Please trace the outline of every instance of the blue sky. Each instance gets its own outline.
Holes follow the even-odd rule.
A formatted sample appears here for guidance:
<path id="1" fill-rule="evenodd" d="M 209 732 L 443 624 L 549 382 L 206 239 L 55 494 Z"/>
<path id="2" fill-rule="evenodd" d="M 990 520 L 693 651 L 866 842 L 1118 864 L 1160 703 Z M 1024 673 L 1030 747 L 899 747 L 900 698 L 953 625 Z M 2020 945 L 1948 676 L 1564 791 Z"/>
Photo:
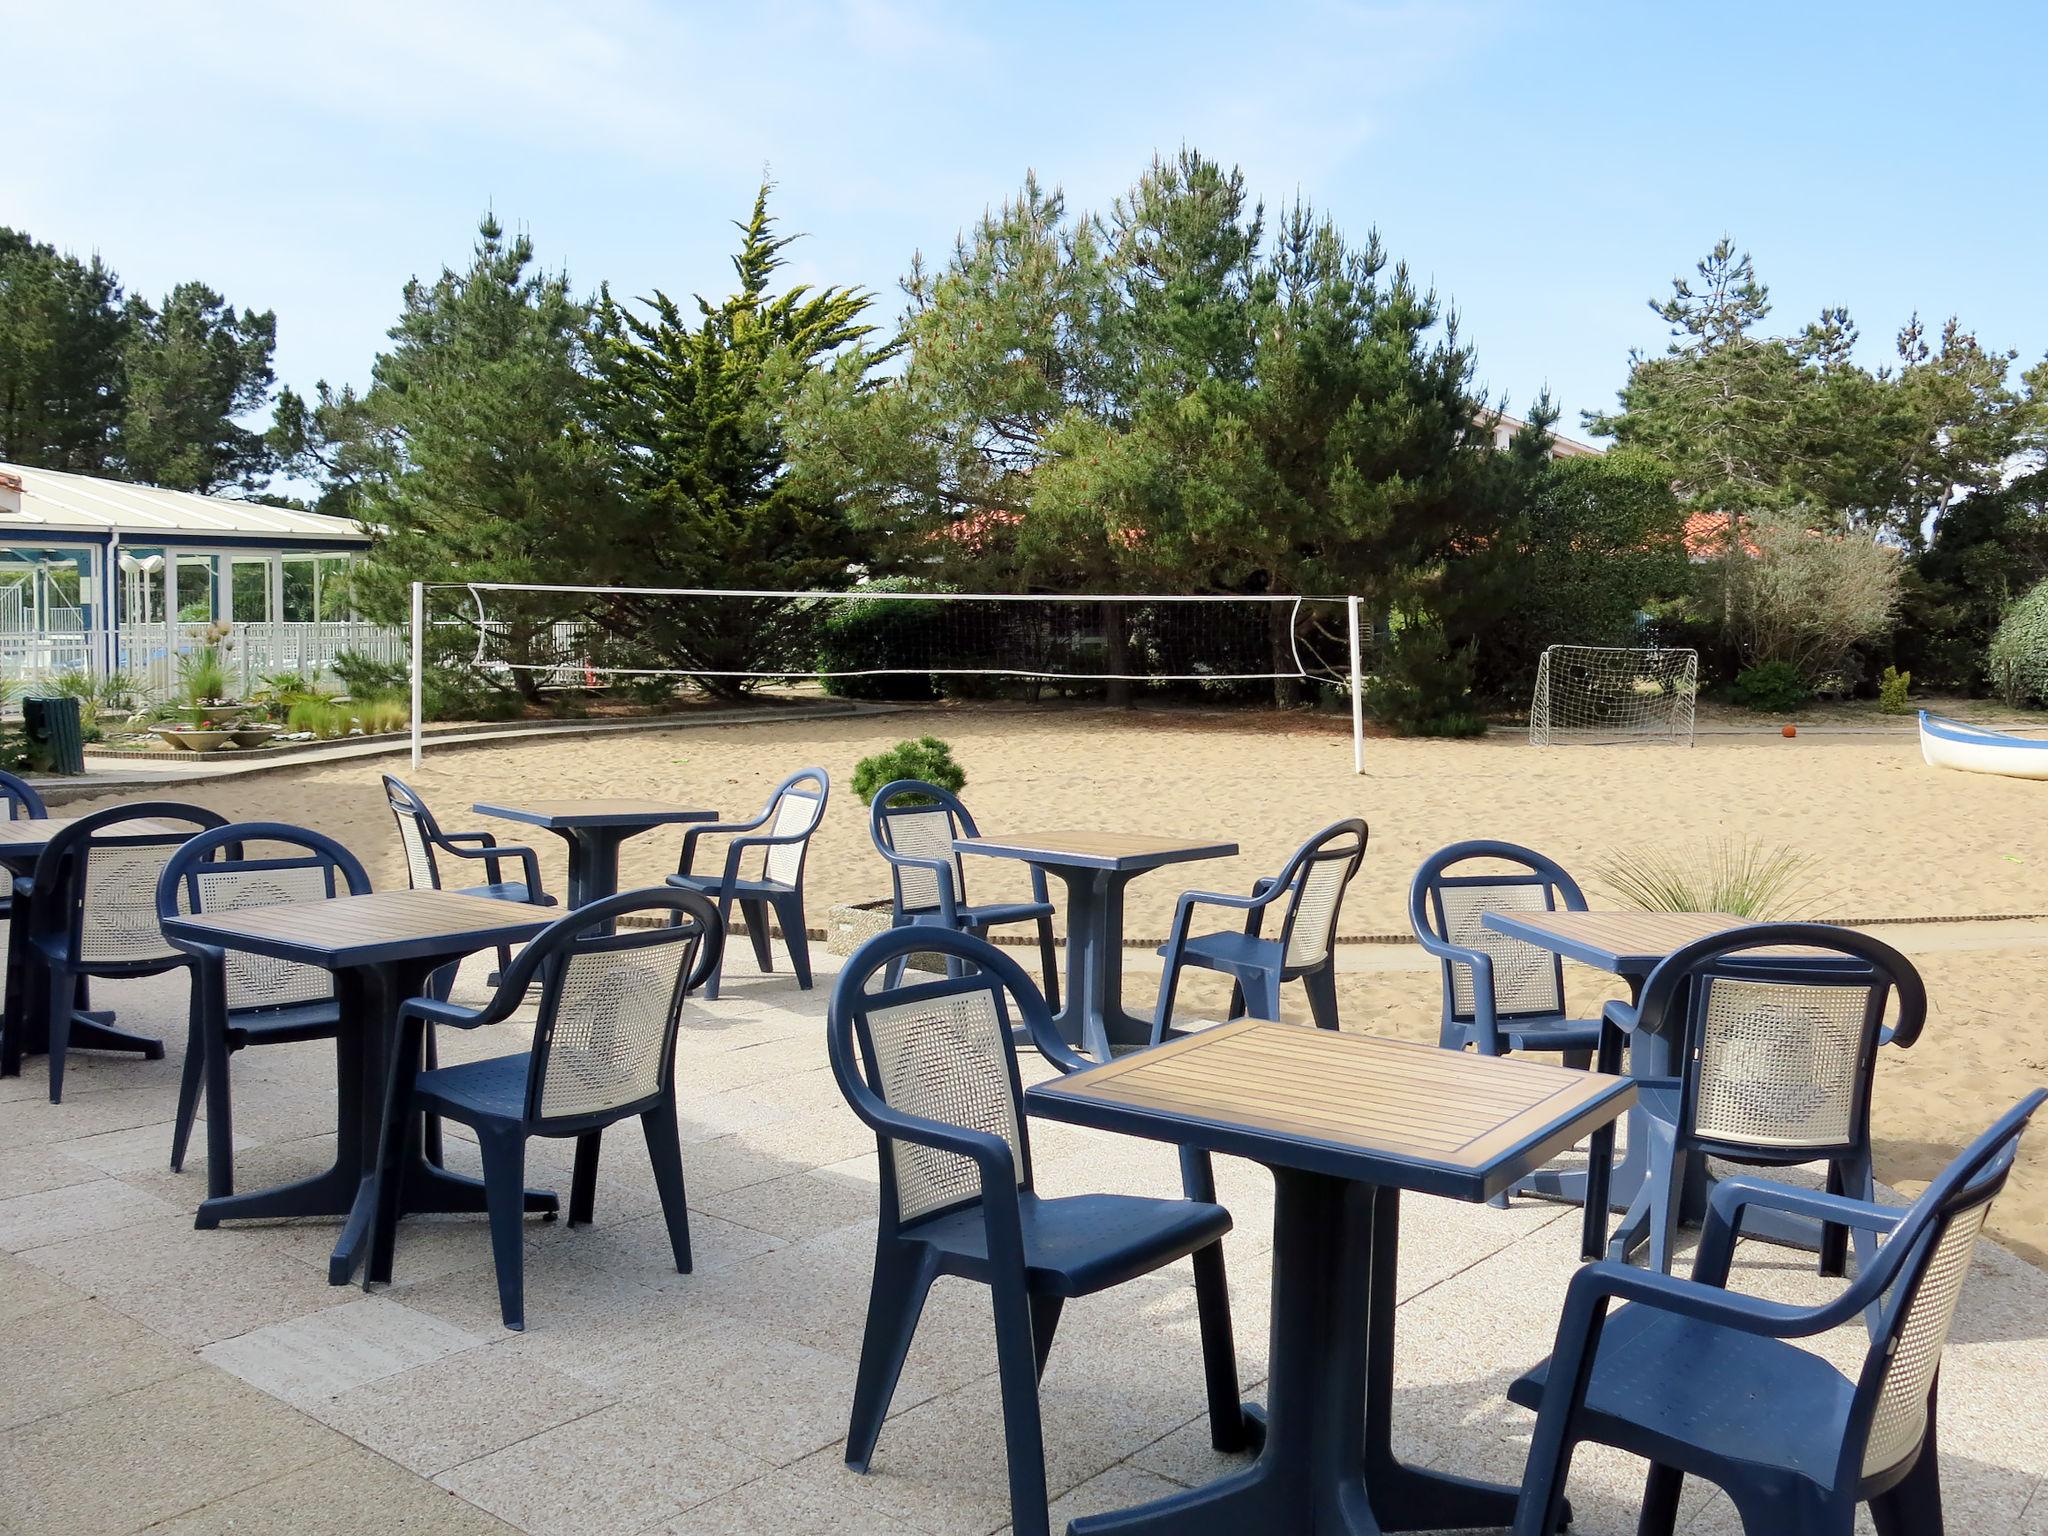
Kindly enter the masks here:
<path id="1" fill-rule="evenodd" d="M 2048 10 L 2032 4 L 1512 4 L 915 5 L 895 0 L 704 7 L 631 0 L 170 5 L 103 0 L 91 7 L 2 0 L 9 147 L 0 174 L 0 221 L 107 260 L 146 294 L 193 276 L 279 318 L 278 372 L 289 383 L 364 381 L 407 276 L 465 260 L 478 214 L 490 205 L 584 288 L 725 292 L 731 228 L 769 166 L 801 277 L 871 286 L 893 318 L 897 281 L 914 249 L 934 254 L 1032 168 L 1081 207 L 1102 207 L 1160 150 L 1187 143 L 1243 168 L 1270 206 L 1301 192 L 1357 235 L 1377 224 L 1389 248 L 1457 305 L 1487 386 L 1518 408 L 1547 382 L 1567 412 L 1610 403 L 1632 347 L 1661 348 L 1665 329 L 1644 305 L 1726 230 L 1752 252 L 1789 330 L 1829 303 L 1849 306 L 1875 364 L 1913 309 L 1935 322 L 1952 312 L 2027 365 L 2048 350 L 2048 182 L 2042 171 Z"/>

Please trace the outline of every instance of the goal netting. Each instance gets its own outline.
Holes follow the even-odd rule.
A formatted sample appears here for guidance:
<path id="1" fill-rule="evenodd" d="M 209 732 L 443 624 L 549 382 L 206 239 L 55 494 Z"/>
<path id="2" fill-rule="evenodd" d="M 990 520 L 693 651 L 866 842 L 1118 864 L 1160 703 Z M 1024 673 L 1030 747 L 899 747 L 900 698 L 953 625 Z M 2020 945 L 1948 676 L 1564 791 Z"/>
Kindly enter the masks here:
<path id="1" fill-rule="evenodd" d="M 1645 649 L 1552 645 L 1541 655 L 1530 713 L 1529 735 L 1532 746 L 1658 741 L 1690 746 L 1694 743 L 1698 657 L 1693 649 Z"/>
<path id="2" fill-rule="evenodd" d="M 1096 596 L 975 594 L 868 587 L 830 593 L 480 584 L 429 584 L 423 591 L 431 662 L 460 663 L 491 673 L 527 673 L 543 687 L 584 689 L 639 677 L 719 683 L 986 678 L 1046 683 L 1087 682 L 1247 684 L 1279 678 L 1342 681 L 1353 672 L 1347 599 L 1294 596 L 1130 595 Z"/>

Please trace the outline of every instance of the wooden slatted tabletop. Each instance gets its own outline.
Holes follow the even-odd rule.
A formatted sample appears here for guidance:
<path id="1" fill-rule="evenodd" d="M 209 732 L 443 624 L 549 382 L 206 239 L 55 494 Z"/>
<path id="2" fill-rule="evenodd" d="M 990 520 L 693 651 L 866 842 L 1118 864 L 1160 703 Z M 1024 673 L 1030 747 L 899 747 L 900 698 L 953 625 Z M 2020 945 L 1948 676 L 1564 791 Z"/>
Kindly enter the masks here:
<path id="1" fill-rule="evenodd" d="M 1639 910 L 1601 911 L 1531 911 L 1490 911 L 1482 915 L 1484 927 L 1617 974 L 1643 976 L 1674 951 L 1690 943 L 1748 925 L 1755 920 L 1719 912 L 1670 912 Z M 1784 946 L 1747 952 L 1757 956 L 1829 957 L 1831 952 L 1806 946 Z"/>
<path id="2" fill-rule="evenodd" d="M 1499 1191 L 1630 1106 L 1636 1092 L 1628 1080 L 1514 1057 L 1486 1058 L 1424 1045 L 1247 1018 L 1030 1089 L 1027 1102 L 1039 1114 L 1374 1183 L 1479 1199 Z"/>
<path id="3" fill-rule="evenodd" d="M 1013 858 L 1035 863 L 1126 871 L 1144 869 L 1170 863 L 1234 856 L 1240 850 L 1233 841 L 1096 832 L 1054 832 L 1002 837 L 984 835 L 955 839 L 958 852 Z"/>
<path id="4" fill-rule="evenodd" d="M 333 969 L 438 954 L 460 955 L 502 942 L 519 943 L 539 933 L 557 913 L 544 908 L 439 890 L 398 890 L 267 907 L 232 910 L 165 921 L 165 934 Z"/>
<path id="5" fill-rule="evenodd" d="M 718 812 L 658 800 L 622 797 L 546 799 L 514 802 L 479 802 L 472 807 L 476 813 L 553 829 L 577 827 L 626 826 L 647 826 L 715 820 Z"/>

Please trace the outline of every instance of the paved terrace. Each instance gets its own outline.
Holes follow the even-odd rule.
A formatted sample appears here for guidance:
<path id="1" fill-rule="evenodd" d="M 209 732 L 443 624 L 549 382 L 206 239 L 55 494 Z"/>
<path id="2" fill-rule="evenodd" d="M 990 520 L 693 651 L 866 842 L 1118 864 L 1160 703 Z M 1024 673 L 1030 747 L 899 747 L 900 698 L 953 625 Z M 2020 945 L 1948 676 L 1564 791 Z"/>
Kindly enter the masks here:
<path id="1" fill-rule="evenodd" d="M 952 1280 L 937 1286 L 869 1476 L 846 1471 L 840 1453 L 861 1333 L 876 1201 L 873 1141 L 842 1104 L 823 1059 L 823 990 L 805 995 L 734 954 L 726 999 L 688 1012 L 678 1071 L 697 1273 L 674 1275 L 636 1127 L 607 1138 L 595 1227 L 528 1226 L 526 1333 L 502 1330 L 483 1218 L 410 1219 L 401 1229 L 394 1284 L 372 1295 L 324 1283 L 335 1227 L 323 1222 L 194 1232 L 190 1215 L 205 1186 L 200 1146 L 182 1176 L 165 1171 L 185 1011 L 181 977 L 105 986 L 101 999 L 169 1044 L 164 1062 L 74 1056 L 63 1106 L 48 1106 L 42 1061 L 0 1087 L 0 1532 L 626 1533 L 881 1536 L 1000 1531 L 1008 1521 L 987 1292 Z M 1402 1265 L 1396 1443 L 1411 1460 L 1505 1480 L 1519 1479 L 1531 1418 L 1502 1397 L 1507 1381 L 1546 1353 L 1576 1250 L 1575 1212 L 1528 1202 L 1506 1212 L 1409 1196 Z M 1068 1308 L 1042 1389 L 1056 1518 L 1119 1507 L 1216 1476 L 1228 1463 L 1208 1449 L 1190 1274 L 1187 1265 Z M 2048 1534 L 2048 1448 L 2039 1431 L 2048 1389 L 2048 1274 L 1983 1245 L 1943 1373 L 1941 1417 L 1950 1530 L 1978 1536 Z M 317 1171 L 331 1161 L 332 1049 L 318 1044 L 249 1051 L 236 1058 L 239 1185 L 247 1189 Z M 1263 1374 L 1271 1194 L 1264 1173 L 1219 1159 L 1243 1380 L 1254 1397 Z M 1170 1149 L 1041 1123 L 1033 1131 L 1042 1188 L 1178 1192 Z M 1571 1491 L 1581 1533 L 1633 1531 L 1639 1465 L 1591 1447 L 1579 1455 Z M 1818 1297 L 1824 1284 L 1787 1252 L 1745 1244 L 1736 1273 L 1743 1288 L 1788 1299 Z M 1738 1530 L 1728 1502 L 1694 1483 L 1679 1528 L 1708 1534 Z M 442 1040 L 446 1058 L 524 1049 L 525 1032 L 513 1026 Z M 528 1180 L 568 1188 L 570 1143 L 533 1143 Z M 474 1149 L 450 1126 L 449 1163 L 474 1172 Z M 1829 1339 L 1838 1360 L 1855 1358 L 1860 1334 Z"/>

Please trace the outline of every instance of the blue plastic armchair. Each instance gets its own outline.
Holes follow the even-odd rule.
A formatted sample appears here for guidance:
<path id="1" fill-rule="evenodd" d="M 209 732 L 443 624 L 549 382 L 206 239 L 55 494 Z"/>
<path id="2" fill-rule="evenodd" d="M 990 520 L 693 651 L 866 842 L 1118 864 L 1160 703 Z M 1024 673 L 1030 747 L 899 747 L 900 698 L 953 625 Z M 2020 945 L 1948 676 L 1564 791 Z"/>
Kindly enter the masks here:
<path id="1" fill-rule="evenodd" d="M 530 941 L 507 969 L 490 1001 L 474 1010 L 432 998 L 411 999 L 401 1010 L 400 1062 L 419 1060 L 419 1032 L 432 1024 L 468 1030 L 500 1022 L 519 1008 L 536 979 L 541 987 L 531 1050 L 419 1072 L 411 1081 L 395 1080 L 380 1163 L 395 1169 L 410 1116 L 423 1112 L 471 1126 L 479 1145 L 503 1323 L 512 1330 L 524 1328 L 523 1269 L 524 1162 L 526 1142 L 533 1137 L 576 1138 L 568 1222 L 587 1224 L 592 1218 L 602 1133 L 627 1117 L 640 1119 L 678 1273 L 692 1269 L 674 1082 L 675 1048 L 683 1000 L 716 969 L 724 940 L 717 911 L 695 891 L 664 887 L 619 893 L 567 912 Z M 658 913 L 664 924 L 650 928 L 615 927 L 617 918 Z M 396 1202 L 386 1202 L 377 1246 L 389 1251 Z"/>
<path id="2" fill-rule="evenodd" d="M 668 877 L 668 884 L 700 892 L 715 903 L 722 924 L 729 926 L 731 907 L 737 902 L 746 917 L 748 937 L 762 972 L 773 971 L 768 919 L 771 909 L 781 932 L 800 991 L 813 986 L 803 894 L 803 875 L 809 842 L 821 822 L 829 797 L 829 777 L 822 768 L 807 768 L 790 775 L 775 789 L 761 815 L 742 823 L 693 825 L 684 834 L 678 872 Z M 714 834 L 730 836 L 720 874 L 693 873 L 698 840 Z M 718 997 L 723 965 L 707 978 L 702 996 L 711 1001 Z M 760 854 L 756 875 L 742 875 L 749 854 Z"/>
<path id="3" fill-rule="evenodd" d="M 86 978 L 119 979 L 159 974 L 186 966 L 186 956 L 161 934 L 155 896 L 161 871 L 180 845 L 195 833 L 224 825 L 224 818 L 202 807 L 173 801 L 139 801 L 108 808 L 74 821 L 52 836 L 35 866 L 29 956 L 41 970 L 41 996 L 47 1011 L 50 1101 L 60 1101 L 73 1025 L 84 1005 Z M 139 1050 L 148 1060 L 163 1057 L 161 1041 L 136 1037 L 118 1048 Z"/>
<path id="4" fill-rule="evenodd" d="M 1336 925 L 1345 893 L 1362 862 L 1370 833 L 1364 820 L 1350 818 L 1329 825 L 1302 844 L 1277 876 L 1259 879 L 1248 897 L 1192 889 L 1179 896 L 1168 941 L 1157 950 L 1165 961 L 1151 1035 L 1153 1045 L 1178 1034 L 1170 1020 L 1182 970 L 1190 965 L 1230 975 L 1234 985 L 1228 1016 L 1279 1019 L 1282 982 L 1302 980 L 1316 1026 L 1331 1031 L 1338 1027 L 1334 950 Z M 1202 905 L 1244 911 L 1243 930 L 1193 935 L 1190 931 L 1195 910 Z M 1266 910 L 1285 899 L 1278 937 L 1266 937 L 1262 930 Z"/>
<path id="5" fill-rule="evenodd" d="M 1580 1269 L 1570 1285 L 1551 1358 L 1509 1387 L 1509 1398 L 1538 1412 L 1514 1536 L 1546 1536 L 1558 1528 L 1573 1449 L 1586 1440 L 1614 1446 L 1650 1462 L 1639 1533 L 1670 1536 L 1685 1476 L 1703 1477 L 1728 1493 L 1751 1536 L 1850 1536 L 1858 1504 L 1868 1502 L 1879 1536 L 1941 1536 L 1943 1529 L 1936 1430 L 1936 1391 L 1941 1357 L 1978 1234 L 2011 1168 L 2021 1134 L 2048 1094 L 2037 1089 L 1970 1145 L 1906 1211 L 1743 1178 L 1716 1188 L 1691 1280 L 1600 1261 Z M 1727 1290 L 1732 1253 L 1746 1211 L 1776 1210 L 1890 1236 L 1842 1293 L 1823 1306 L 1802 1309 Z M 1857 1318 L 1871 1319 L 1870 1346 L 1852 1377 L 1796 1344 Z"/>
<path id="6" fill-rule="evenodd" d="M 47 820 L 47 808 L 39 792 L 27 781 L 11 773 L 0 771 L 0 802 L 5 804 L 7 820 Z"/>
<path id="7" fill-rule="evenodd" d="M 1016 962 L 985 942 L 955 930 L 896 929 L 867 942 L 844 964 L 829 1001 L 827 1038 L 832 1070 L 853 1111 L 876 1132 L 882 1173 L 876 1260 L 846 1449 L 847 1465 L 866 1471 L 930 1287 L 943 1274 L 992 1288 L 1014 1530 L 1020 1536 L 1048 1536 L 1047 1499 L 1038 1385 L 1064 1304 L 1154 1271 L 1183 1257 L 1214 1255 L 1214 1290 L 1197 1281 L 1213 1437 L 1227 1449 L 1244 1443 L 1219 1243 L 1232 1224 L 1227 1211 L 1212 1202 L 1099 1195 L 1047 1199 L 1036 1193 L 1013 1032 L 1019 1022 L 1042 1053 L 1064 1070 L 1091 1065 L 1060 1040 L 1042 996 Z M 869 983 L 912 952 L 942 953 L 960 973 L 931 982 L 870 992 Z"/>
<path id="8" fill-rule="evenodd" d="M 233 1136 L 229 1063 L 232 1054 L 248 1047 L 335 1038 L 341 1022 L 332 975 L 323 969 L 184 939 L 169 942 L 190 957 L 194 991 L 170 1157 L 171 1170 L 182 1171 L 203 1085 L 207 1111 L 207 1179 L 209 1199 L 233 1194 Z M 316 831 L 278 823 L 239 823 L 200 833 L 175 849 L 155 887 L 158 919 L 366 894 L 371 884 L 360 862 L 342 845 Z"/>
<path id="9" fill-rule="evenodd" d="M 452 833 L 443 830 L 422 797 L 394 775 L 382 775 L 388 803 L 399 832 L 407 866 L 409 884 L 412 889 L 454 889 L 464 894 L 548 907 L 558 904 L 543 888 L 536 853 L 529 847 L 498 844 L 494 834 L 487 831 Z M 486 882 L 479 885 L 444 886 L 440 857 L 481 862 Z M 433 994 L 444 999 L 451 989 L 457 967 L 451 966 L 435 975 Z M 497 958 L 501 975 L 511 960 L 510 946 L 500 946 Z M 506 879 L 508 863 L 517 867 L 519 879 Z"/>
<path id="10" fill-rule="evenodd" d="M 1572 1019 L 1566 1012 L 1561 959 L 1555 954 L 1484 927 L 1487 911 L 1587 910 L 1587 902 L 1579 886 L 1561 866 L 1534 850 L 1499 840 L 1470 840 L 1441 849 L 1422 864 L 1410 885 L 1409 918 L 1418 943 L 1442 962 L 1441 1046 L 1493 1056 L 1526 1051 L 1559 1051 L 1566 1066 L 1588 1066 L 1600 1039 L 1598 1018 Z M 1459 871 L 1467 864 L 1487 864 L 1492 869 Z"/>
<path id="11" fill-rule="evenodd" d="M 1030 902 L 973 904 L 969 901 L 962 862 L 953 844 L 956 838 L 980 835 L 973 818 L 956 795 L 938 785 L 916 780 L 897 780 L 882 787 L 872 797 L 870 821 L 873 844 L 892 867 L 892 921 L 895 926 L 941 927 L 985 939 L 991 928 L 1025 922 L 1035 923 L 1040 954 L 1043 993 L 1053 1011 L 1059 1008 L 1058 957 L 1053 937 L 1051 902 L 1043 869 L 1030 868 Z M 889 984 L 898 982 L 912 950 L 901 951 Z"/>
<path id="12" fill-rule="evenodd" d="M 1753 1166 L 1783 1167 L 1824 1160 L 1830 1193 L 1875 1198 L 1869 1113 L 1877 1047 L 1889 1041 L 1907 1047 L 1921 1033 L 1927 1006 L 1924 984 L 1909 960 L 1894 949 L 1858 931 L 1817 923 L 1747 925 L 1674 950 L 1650 975 L 1635 1006 L 1615 1000 L 1604 1009 L 1599 1066 L 1618 1071 L 1623 1042 L 1638 1031 L 1683 1029 L 1678 1078 L 1638 1078 L 1638 1101 L 1649 1136 L 1650 1172 L 1609 1254 L 1623 1260 L 1646 1222 L 1652 1269 L 1669 1271 L 1687 1171 L 1703 1155 Z M 1822 1227 L 1820 1273 L 1842 1274 L 1849 1231 L 1832 1223 Z M 1605 1191 L 1613 1158 L 1611 1126 L 1593 1138 L 1590 1182 Z M 1586 1253 L 1604 1247 L 1607 1201 L 1587 1198 Z M 1853 1228 L 1860 1264 L 1869 1262 L 1876 1241 L 1866 1228 Z M 1884 1016 L 1896 991 L 1897 1023 L 1887 1027 Z"/>

